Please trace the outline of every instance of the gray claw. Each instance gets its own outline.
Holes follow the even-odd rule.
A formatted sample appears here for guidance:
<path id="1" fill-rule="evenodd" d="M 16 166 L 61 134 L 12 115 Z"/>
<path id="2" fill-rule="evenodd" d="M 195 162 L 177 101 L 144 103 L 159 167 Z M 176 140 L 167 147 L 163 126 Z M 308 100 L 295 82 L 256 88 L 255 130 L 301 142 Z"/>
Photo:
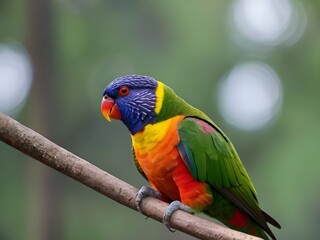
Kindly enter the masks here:
<path id="1" fill-rule="evenodd" d="M 150 196 L 155 198 L 160 199 L 160 192 L 150 187 L 146 186 L 142 186 L 140 190 L 138 191 L 136 199 L 137 209 L 140 213 L 142 213 L 141 206 L 143 198 Z"/>
<path id="2" fill-rule="evenodd" d="M 170 219 L 174 212 L 178 210 L 181 210 L 186 212 L 192 214 L 194 213 L 190 207 L 184 204 L 179 201 L 174 201 L 170 203 L 170 204 L 167 208 L 165 214 L 164 212 L 163 221 L 164 225 L 172 232 L 176 231 L 170 227 Z"/>

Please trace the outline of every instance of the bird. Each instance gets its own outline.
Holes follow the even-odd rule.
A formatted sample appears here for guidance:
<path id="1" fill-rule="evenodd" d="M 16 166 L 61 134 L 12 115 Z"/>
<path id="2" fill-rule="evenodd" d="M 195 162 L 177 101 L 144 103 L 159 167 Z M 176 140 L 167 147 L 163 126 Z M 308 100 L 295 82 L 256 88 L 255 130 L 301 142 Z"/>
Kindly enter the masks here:
<path id="1" fill-rule="evenodd" d="M 280 229 L 280 224 L 260 208 L 257 197 L 257 193 L 243 164 L 231 141 L 221 129 L 203 112 L 189 104 L 175 93 L 172 89 L 163 83 L 149 76 L 139 75 L 127 75 L 116 78 L 107 85 L 103 91 L 101 106 L 102 115 L 109 121 L 113 119 L 121 120 L 129 130 L 132 142 L 132 149 L 133 159 L 137 169 L 150 184 L 150 186 L 142 186 L 136 197 L 137 209 L 141 212 L 141 203 L 146 196 L 156 197 L 170 204 L 163 217 L 163 222 L 170 230 L 170 217 L 178 209 L 191 213 L 196 212 L 202 212 L 218 220 L 230 228 L 265 239 L 269 239 L 267 235 L 275 240 L 275 236 L 268 225 L 268 223 Z"/>

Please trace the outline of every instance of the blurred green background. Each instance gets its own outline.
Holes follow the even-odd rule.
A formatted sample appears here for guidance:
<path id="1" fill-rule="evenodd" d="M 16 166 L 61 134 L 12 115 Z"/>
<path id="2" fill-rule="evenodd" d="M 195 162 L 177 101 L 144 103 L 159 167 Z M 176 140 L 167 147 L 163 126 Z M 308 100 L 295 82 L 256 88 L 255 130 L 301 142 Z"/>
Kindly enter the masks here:
<path id="1" fill-rule="evenodd" d="M 255 1 L 241 0 L 228 1 L 218 0 L 199 0 L 195 1 L 177 0 L 154 1 L 148 0 L 30 0 L 26 1 L 2 0 L 0 4 L 0 110 L 81 157 L 138 188 L 146 183 L 136 170 L 132 160 L 129 134 L 122 122 L 107 123 L 100 113 L 100 102 L 103 89 L 110 81 L 119 76 L 133 73 L 153 76 L 175 89 L 176 93 L 195 106 L 206 112 L 227 134 L 233 141 L 256 187 L 261 207 L 281 223 L 282 230 L 272 229 L 279 239 L 318 239 L 320 223 L 320 163 L 319 159 L 320 113 L 319 109 L 320 93 L 320 5 L 320 1 L 260 0 Z M 194 239 L 182 233 L 171 233 L 162 225 L 107 198 L 24 155 L 1 142 L 0 147 L 1 168 L 0 173 L 0 240 L 78 239 Z"/>

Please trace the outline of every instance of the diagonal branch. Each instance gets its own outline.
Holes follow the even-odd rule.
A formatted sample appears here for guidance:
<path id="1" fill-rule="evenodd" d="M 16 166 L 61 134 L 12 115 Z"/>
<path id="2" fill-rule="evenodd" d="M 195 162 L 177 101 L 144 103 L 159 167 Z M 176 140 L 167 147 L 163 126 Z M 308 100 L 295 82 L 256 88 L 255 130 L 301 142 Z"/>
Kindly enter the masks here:
<path id="1" fill-rule="evenodd" d="M 136 188 L 104 171 L 77 156 L 52 142 L 39 134 L 19 123 L 13 119 L 1 113 L 0 114 L 0 140 L 28 155 L 48 166 L 57 170 L 83 184 L 112 199 L 130 208 L 136 210 L 136 205 L 135 200 L 137 192 Z M 239 239 L 256 240 L 261 239 L 256 237 L 232 230 L 178 210 L 171 218 L 171 226 L 176 229 L 198 238 L 203 239 L 231 239 L 235 240 Z M 162 217 L 168 205 L 160 200 L 148 197 L 144 199 L 141 207 L 145 215 L 158 221 L 162 222 Z"/>

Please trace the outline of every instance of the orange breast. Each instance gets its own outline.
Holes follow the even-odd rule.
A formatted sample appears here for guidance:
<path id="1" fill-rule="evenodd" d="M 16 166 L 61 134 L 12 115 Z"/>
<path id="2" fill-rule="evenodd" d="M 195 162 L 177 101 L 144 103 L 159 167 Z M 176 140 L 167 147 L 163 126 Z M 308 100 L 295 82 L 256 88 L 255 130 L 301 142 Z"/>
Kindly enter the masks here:
<path id="1" fill-rule="evenodd" d="M 198 182 L 194 179 L 181 158 L 178 150 L 176 146 L 179 142 L 178 127 L 184 116 L 177 116 L 171 119 L 152 125 L 148 125 L 143 132 L 138 133 L 132 136 L 133 146 L 135 150 L 136 157 L 142 169 L 153 187 L 160 191 L 163 196 L 163 199 L 170 200 L 178 200 L 196 209 L 202 209 L 212 203 L 212 196 L 210 190 L 205 183 Z"/>

